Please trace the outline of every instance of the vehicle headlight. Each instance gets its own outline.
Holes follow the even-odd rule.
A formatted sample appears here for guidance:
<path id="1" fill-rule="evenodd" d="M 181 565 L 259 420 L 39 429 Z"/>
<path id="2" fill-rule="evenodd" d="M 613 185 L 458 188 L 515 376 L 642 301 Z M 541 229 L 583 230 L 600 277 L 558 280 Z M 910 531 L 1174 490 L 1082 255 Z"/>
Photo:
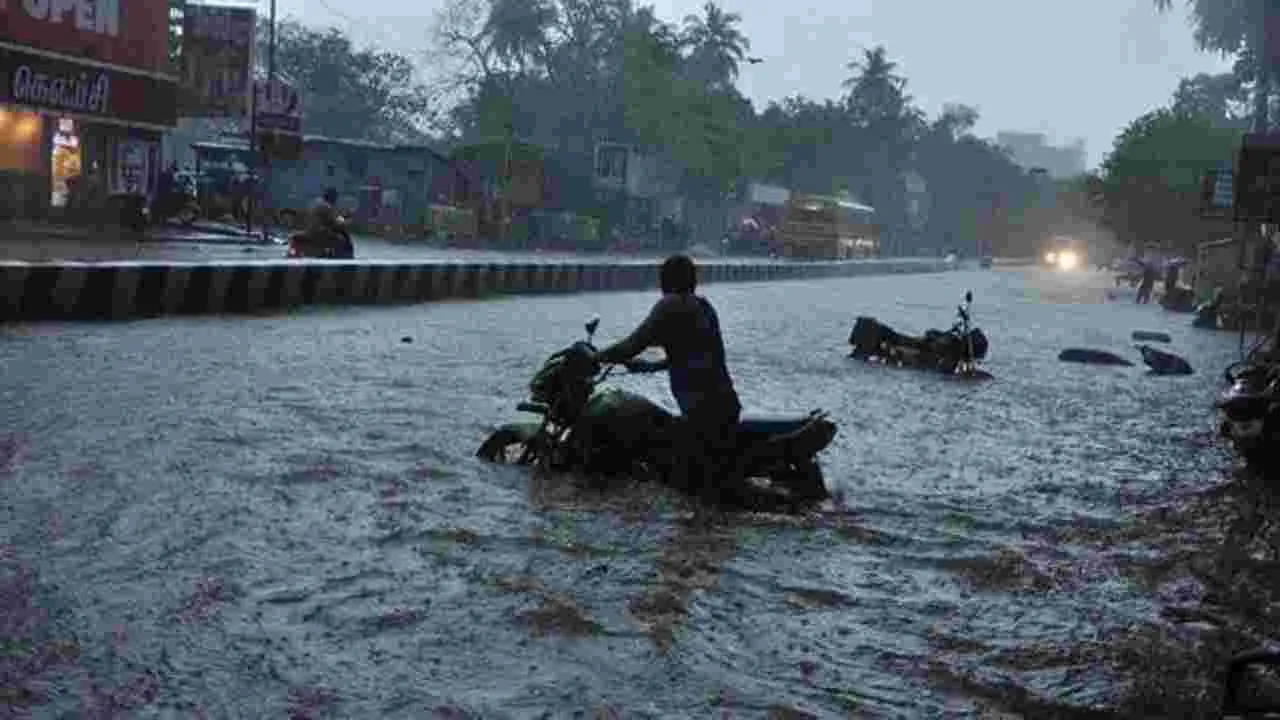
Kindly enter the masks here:
<path id="1" fill-rule="evenodd" d="M 1057 255 L 1057 263 L 1060 268 L 1064 270 L 1070 270 L 1077 267 L 1079 260 L 1078 256 L 1073 252 L 1068 250 L 1062 252 Z"/>
<path id="2" fill-rule="evenodd" d="M 1056 264 L 1058 260 L 1058 256 L 1056 252 L 1050 251 L 1045 255 L 1045 259 L 1046 263 L 1051 264 Z"/>

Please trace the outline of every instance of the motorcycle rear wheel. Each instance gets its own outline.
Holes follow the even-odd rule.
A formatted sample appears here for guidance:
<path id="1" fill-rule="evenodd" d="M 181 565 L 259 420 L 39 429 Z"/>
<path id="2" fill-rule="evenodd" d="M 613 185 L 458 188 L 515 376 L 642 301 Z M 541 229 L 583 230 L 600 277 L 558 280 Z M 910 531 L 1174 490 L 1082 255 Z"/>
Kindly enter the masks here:
<path id="1" fill-rule="evenodd" d="M 788 469 L 770 477 L 770 481 L 774 486 L 786 489 L 793 500 L 802 503 L 820 502 L 830 498 L 830 494 L 826 486 L 823 473 L 820 466 L 812 460 L 804 460 L 790 463 Z"/>

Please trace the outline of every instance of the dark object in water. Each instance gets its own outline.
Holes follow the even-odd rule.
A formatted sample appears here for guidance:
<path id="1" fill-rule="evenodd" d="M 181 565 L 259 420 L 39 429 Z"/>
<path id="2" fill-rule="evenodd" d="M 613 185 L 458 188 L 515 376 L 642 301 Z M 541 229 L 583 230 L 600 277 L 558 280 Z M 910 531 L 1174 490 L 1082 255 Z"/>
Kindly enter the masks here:
<path id="1" fill-rule="evenodd" d="M 1223 695 L 1222 716 L 1225 720 L 1242 719 L 1248 717 L 1270 717 L 1272 713 L 1280 713 L 1280 689 L 1273 681 L 1274 671 L 1280 667 L 1280 653 L 1266 648 L 1239 654 L 1230 659 L 1227 670 Z"/>
<path id="2" fill-rule="evenodd" d="M 1128 360 L 1108 351 L 1082 348 L 1069 348 L 1062 351 L 1058 357 L 1059 361 L 1099 365 L 1126 366 L 1133 366 L 1133 363 Z"/>
<path id="3" fill-rule="evenodd" d="M 1154 342 L 1171 343 L 1171 337 L 1166 333 L 1151 331 L 1134 331 L 1131 336 L 1132 340 L 1142 342 Z"/>
<path id="4" fill-rule="evenodd" d="M 990 374 L 979 370 L 978 365 L 986 356 L 989 349 L 988 339 L 980 329 L 971 325 L 969 307 L 972 302 L 972 292 L 966 292 L 965 304 L 957 308 L 957 322 L 947 331 L 932 329 L 925 332 L 923 336 L 912 336 L 900 333 L 870 316 L 857 317 L 848 341 L 852 348 L 850 357 L 868 362 L 933 370 L 948 375 L 962 376 L 977 379 L 990 379 Z"/>
<path id="5" fill-rule="evenodd" d="M 1184 359 L 1174 354 L 1158 350 L 1146 345 L 1140 345 L 1136 348 L 1141 352 L 1144 362 L 1151 370 L 1152 374 L 1163 375 L 1190 375 L 1194 372 L 1189 363 Z"/>

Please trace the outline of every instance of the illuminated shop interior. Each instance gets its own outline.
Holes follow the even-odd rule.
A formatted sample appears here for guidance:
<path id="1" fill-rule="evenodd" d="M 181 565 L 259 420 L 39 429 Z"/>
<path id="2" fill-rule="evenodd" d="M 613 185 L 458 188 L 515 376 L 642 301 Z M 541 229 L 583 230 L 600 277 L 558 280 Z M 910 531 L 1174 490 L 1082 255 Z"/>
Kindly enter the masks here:
<path id="1" fill-rule="evenodd" d="M 13 171 L 26 173 L 43 174 L 45 165 L 42 153 L 44 121 L 40 114 L 12 110 L 0 107 L 0 171 Z"/>

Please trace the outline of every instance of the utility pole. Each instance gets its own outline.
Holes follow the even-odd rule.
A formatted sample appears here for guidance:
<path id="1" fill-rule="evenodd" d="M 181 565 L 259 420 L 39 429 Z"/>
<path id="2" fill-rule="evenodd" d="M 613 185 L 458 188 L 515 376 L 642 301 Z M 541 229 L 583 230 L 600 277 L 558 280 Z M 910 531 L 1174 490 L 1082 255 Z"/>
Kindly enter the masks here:
<path id="1" fill-rule="evenodd" d="M 512 149 L 514 129 L 512 122 L 508 121 L 505 127 L 506 131 L 504 159 L 504 174 L 505 178 L 502 196 L 502 206 L 500 222 L 500 242 L 504 247 L 509 238 L 511 219 L 512 160 Z"/>
<path id="2" fill-rule="evenodd" d="M 256 207 L 256 200 L 259 190 L 265 191 L 269 183 L 264 180 L 259 183 L 259 167 L 265 164 L 268 178 L 270 171 L 270 158 L 260 149 L 257 118 L 258 114 L 255 74 L 251 66 L 249 75 L 250 83 L 250 106 L 249 141 L 251 161 L 251 172 L 246 223 L 246 234 L 252 234 L 252 220 Z M 276 24 L 277 14 L 277 0 L 271 0 L 269 13 L 268 42 L 268 77 L 266 87 L 269 97 L 275 71 Z M 267 232 L 267 223 L 263 222 L 262 230 L 265 241 Z"/>
<path id="3" fill-rule="evenodd" d="M 268 48 L 267 93 L 269 98 L 274 85 L 276 65 L 275 61 L 276 49 L 277 0 L 271 0 L 269 13 Z M 270 188 L 272 173 L 271 156 L 264 153 L 265 175 L 263 186 L 264 192 Z M 267 226 L 264 221 L 263 230 L 263 240 L 267 242 Z M 273 141 L 272 148 L 276 145 Z"/>

